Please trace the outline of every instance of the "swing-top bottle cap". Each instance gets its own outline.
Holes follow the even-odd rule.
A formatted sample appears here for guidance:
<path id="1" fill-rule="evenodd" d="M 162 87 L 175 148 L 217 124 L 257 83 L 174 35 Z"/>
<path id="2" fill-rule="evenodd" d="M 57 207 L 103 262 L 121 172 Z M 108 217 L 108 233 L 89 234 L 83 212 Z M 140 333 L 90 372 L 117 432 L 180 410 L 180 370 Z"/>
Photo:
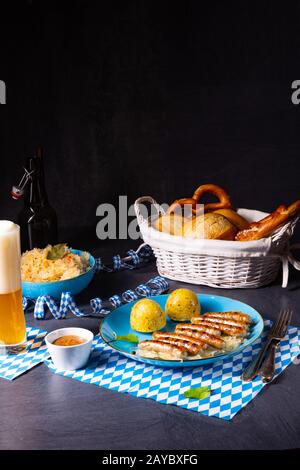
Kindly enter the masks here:
<path id="1" fill-rule="evenodd" d="M 22 198 L 24 194 L 24 190 L 18 186 L 13 186 L 11 190 L 11 195 L 14 200 L 18 200 Z"/>

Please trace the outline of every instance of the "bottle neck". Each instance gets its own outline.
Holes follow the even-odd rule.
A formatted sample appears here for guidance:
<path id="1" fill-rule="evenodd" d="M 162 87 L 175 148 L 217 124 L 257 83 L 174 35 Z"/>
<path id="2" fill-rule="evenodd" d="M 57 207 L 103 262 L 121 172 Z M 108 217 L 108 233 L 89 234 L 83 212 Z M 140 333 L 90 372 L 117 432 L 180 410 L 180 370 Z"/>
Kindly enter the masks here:
<path id="1" fill-rule="evenodd" d="M 29 170 L 32 171 L 31 178 L 26 192 L 24 201 L 25 205 L 43 206 L 48 205 L 48 198 L 45 187 L 43 167 L 42 160 L 39 158 L 30 158 L 29 161 Z"/>

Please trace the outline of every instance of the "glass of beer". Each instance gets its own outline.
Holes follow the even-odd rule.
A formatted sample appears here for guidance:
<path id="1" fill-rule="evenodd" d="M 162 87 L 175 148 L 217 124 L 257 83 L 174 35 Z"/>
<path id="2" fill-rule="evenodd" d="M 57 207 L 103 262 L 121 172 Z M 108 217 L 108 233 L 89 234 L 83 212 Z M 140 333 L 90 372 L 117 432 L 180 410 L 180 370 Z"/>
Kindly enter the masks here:
<path id="1" fill-rule="evenodd" d="M 22 305 L 21 274 L 20 267 L 20 260 L 21 256 L 20 247 L 20 230 L 19 226 L 10 221 L 2 220 L 0 223 L 0 354 L 6 354 L 13 353 L 23 349 L 26 343 L 26 330 L 25 317 Z"/>

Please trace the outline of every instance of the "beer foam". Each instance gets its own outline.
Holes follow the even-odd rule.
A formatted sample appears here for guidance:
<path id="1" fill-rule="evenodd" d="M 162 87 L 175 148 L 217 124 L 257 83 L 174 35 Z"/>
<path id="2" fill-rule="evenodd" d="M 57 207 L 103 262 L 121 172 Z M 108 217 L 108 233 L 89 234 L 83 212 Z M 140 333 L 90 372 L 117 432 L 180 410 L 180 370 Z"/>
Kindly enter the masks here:
<path id="1" fill-rule="evenodd" d="M 2 233 L 6 233 L 15 229 L 15 224 L 13 222 L 6 220 L 1 220 L 0 223 L 0 234 Z"/>
<path id="2" fill-rule="evenodd" d="M 20 258 L 21 254 L 20 249 L 20 227 L 16 224 L 10 221 L 2 220 L 0 222 L 0 294 L 6 294 L 17 291 L 21 286 Z"/>

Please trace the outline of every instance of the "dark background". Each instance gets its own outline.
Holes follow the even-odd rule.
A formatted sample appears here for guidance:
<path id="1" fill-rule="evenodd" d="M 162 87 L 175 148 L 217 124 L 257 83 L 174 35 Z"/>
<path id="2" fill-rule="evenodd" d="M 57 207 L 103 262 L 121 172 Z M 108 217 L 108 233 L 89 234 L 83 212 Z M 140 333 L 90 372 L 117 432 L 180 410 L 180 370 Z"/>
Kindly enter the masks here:
<path id="1" fill-rule="evenodd" d="M 207 6 L 197 1 L 170 2 L 166 1 L 43 1 L 1 2 L 0 29 L 0 78 L 7 84 L 7 104 L 0 107 L 0 152 L 1 158 L 0 187 L 1 218 L 15 219 L 22 204 L 11 200 L 9 196 L 10 186 L 19 179 L 25 157 L 33 153 L 38 144 L 44 145 L 48 195 L 58 214 L 61 229 L 90 227 L 95 237 L 96 207 L 103 202 L 117 203 L 118 194 L 127 194 L 131 204 L 139 195 L 152 194 L 159 202 L 170 202 L 176 198 L 190 196 L 198 185 L 208 182 L 218 183 L 229 190 L 234 205 L 270 211 L 281 203 L 289 203 L 300 197 L 299 185 L 300 161 L 300 107 L 291 103 L 291 83 L 300 77 L 300 2 L 291 2 L 284 8 L 282 2 L 210 2 Z"/>

